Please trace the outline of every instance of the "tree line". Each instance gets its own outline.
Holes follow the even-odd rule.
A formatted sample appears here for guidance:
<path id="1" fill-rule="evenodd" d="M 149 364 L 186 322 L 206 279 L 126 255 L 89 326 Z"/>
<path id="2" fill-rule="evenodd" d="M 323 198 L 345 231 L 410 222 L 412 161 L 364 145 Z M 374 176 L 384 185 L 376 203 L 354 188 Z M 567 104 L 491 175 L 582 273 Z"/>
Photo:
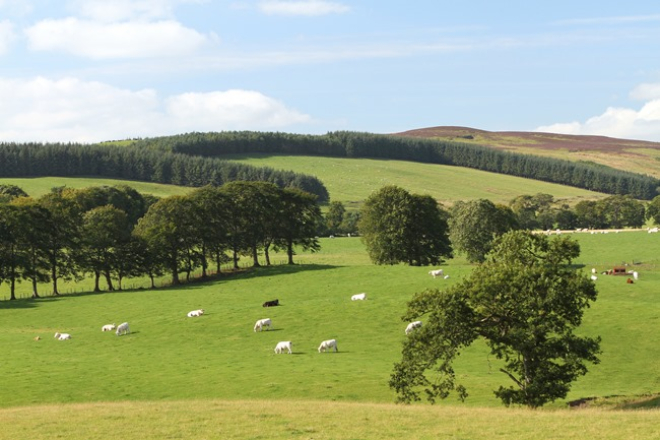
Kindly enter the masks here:
<path id="1" fill-rule="evenodd" d="M 229 154 L 250 154 L 257 153 L 393 159 L 458 166 L 571 186 L 608 194 L 629 195 L 637 199 L 649 200 L 658 195 L 659 180 L 654 177 L 628 172 L 589 162 L 579 162 L 513 153 L 477 145 L 450 141 L 413 138 L 346 131 L 330 132 L 324 135 L 310 135 L 273 132 L 234 131 L 230 132 L 193 133 L 136 140 L 133 144 L 141 149 L 150 149 L 196 156 L 217 157 Z"/>
<path id="2" fill-rule="evenodd" d="M 36 199 L 27 196 L 20 188 L 5 185 L 0 190 L 0 282 L 9 283 L 11 301 L 15 299 L 15 285 L 23 280 L 32 283 L 32 297 L 39 297 L 38 284 L 50 282 L 53 295 L 59 295 L 58 284 L 61 280 L 78 280 L 91 275 L 94 280 L 94 291 L 101 291 L 100 282 L 104 279 L 109 291 L 122 288 L 122 281 L 128 277 L 150 277 L 152 288 L 156 278 L 170 273 L 172 284 L 178 284 L 183 273 L 188 281 L 193 271 L 200 269 L 204 279 L 212 266 L 218 273 L 222 264 L 229 262 L 237 269 L 241 255 L 251 259 L 254 266 L 260 266 L 259 256 L 263 255 L 268 266 L 271 251 L 284 251 L 290 264 L 294 264 L 295 248 L 318 250 L 319 244 L 315 234 L 322 214 L 316 196 L 295 188 L 281 188 L 272 183 L 235 181 L 219 187 L 203 186 L 184 196 L 172 196 L 160 199 L 140 193 L 125 185 L 97 187 L 78 190 L 64 187 L 55 188 L 49 193 Z"/>
<path id="3" fill-rule="evenodd" d="M 317 195 L 320 202 L 328 201 L 329 196 L 324 184 L 316 177 L 289 171 L 277 170 L 267 167 L 257 167 L 214 158 L 197 156 L 135 146 L 114 144 L 103 144 L 83 145 L 79 144 L 3 143 L 0 146 L 0 177 L 67 176 L 95 176 L 196 187 L 207 185 L 219 186 L 232 181 L 262 181 L 276 184 L 279 188 L 292 187 Z"/>

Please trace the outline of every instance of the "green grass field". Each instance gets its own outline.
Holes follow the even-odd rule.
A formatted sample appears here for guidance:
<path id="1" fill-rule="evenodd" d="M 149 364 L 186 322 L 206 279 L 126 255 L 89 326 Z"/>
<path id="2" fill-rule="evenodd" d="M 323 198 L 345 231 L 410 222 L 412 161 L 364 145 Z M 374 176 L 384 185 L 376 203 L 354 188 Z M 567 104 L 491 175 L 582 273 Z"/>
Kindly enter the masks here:
<path id="1" fill-rule="evenodd" d="M 109 432 L 127 439 L 166 438 L 374 439 L 391 438 L 462 438 L 535 439 L 552 438 L 657 438 L 658 411 L 609 409 L 565 410 L 566 400 L 537 411 L 503 408 L 491 390 L 509 382 L 498 371 L 497 363 L 479 343 L 464 352 L 455 368 L 471 394 L 464 405 L 452 397 L 436 406 L 420 405 L 405 407 L 392 404 L 394 396 L 386 384 L 393 364 L 399 359 L 405 324 L 400 318 L 412 294 L 425 288 L 446 286 L 467 275 L 471 269 L 460 257 L 443 265 L 449 280 L 431 279 L 427 267 L 371 266 L 359 238 L 322 239 L 322 252 L 298 256 L 299 266 L 279 265 L 171 289 L 69 295 L 64 297 L 0 302 L 0 341 L 3 377 L 0 388 L 0 418 L 8 428 L 0 431 L 0 438 L 59 438 L 76 439 L 107 438 Z M 635 285 L 625 284 L 625 277 L 598 276 L 599 299 L 587 312 L 582 332 L 603 337 L 601 363 L 575 383 L 568 399 L 629 395 L 636 403 L 643 394 L 657 408 L 660 385 L 660 347 L 654 337 L 660 330 L 660 259 L 657 254 L 660 236 L 639 231 L 614 234 L 575 234 L 583 249 L 579 262 L 587 273 L 594 267 L 600 272 L 616 264 L 634 264 L 641 277 Z M 102 324 L 130 321 L 132 334 L 120 337 L 100 331 Z M 325 354 L 316 352 L 321 339 L 336 338 L 340 352 Z M 280 340 L 293 340 L 294 355 L 275 355 L 272 348 Z M 256 319 L 271 317 L 274 330 L 255 333 L 252 328 Z M 279 297 L 282 307 L 263 309 L 261 302 Z M 186 318 L 186 311 L 204 307 L 206 314 L 199 318 Z M 71 341 L 55 341 L 54 331 L 72 333 Z M 350 295 L 367 291 L 368 300 L 351 302 Z M 621 403 L 618 407 L 631 408 L 635 404 Z"/>
<path id="2" fill-rule="evenodd" d="M 556 200 L 564 200 L 571 204 L 580 200 L 604 197 L 602 194 L 571 187 L 459 167 L 391 160 L 357 159 L 303 156 L 249 155 L 247 156 L 222 156 L 225 158 L 256 166 L 264 166 L 315 175 L 326 185 L 332 200 L 342 202 L 351 207 L 357 206 L 373 192 L 386 185 L 398 185 L 413 193 L 430 195 L 443 204 L 450 205 L 456 201 L 482 198 L 506 204 L 518 195 L 542 193 L 552 194 Z"/>
<path id="3" fill-rule="evenodd" d="M 92 294 L 89 280 L 61 285 L 64 297 L 6 302 L 8 286 L 0 284 L 0 367 L 4 373 L 0 386 L 0 439 L 184 439 L 481 439 L 658 439 L 658 410 L 660 403 L 660 349 L 654 337 L 660 330 L 660 235 L 641 232 L 575 235 L 583 250 L 578 262 L 588 273 L 593 266 L 600 272 L 614 265 L 629 264 L 642 275 L 636 284 L 627 285 L 624 277 L 598 276 L 599 299 L 586 314 L 582 332 L 603 337 L 601 363 L 575 383 L 567 399 L 536 411 L 502 407 L 491 391 L 501 384 L 509 384 L 482 343 L 465 350 L 455 368 L 471 395 L 463 405 L 453 396 L 437 405 L 396 406 L 387 382 L 394 362 L 398 361 L 406 323 L 399 320 L 411 295 L 426 288 L 447 286 L 468 275 L 472 267 L 459 257 L 442 266 L 451 278 L 433 280 L 426 269 L 403 266 L 372 266 L 359 238 L 323 239 L 320 253 L 298 255 L 294 268 L 281 264 L 285 258 L 273 257 L 276 266 L 219 277 L 211 281 L 172 288 Z M 458 199 L 487 198 L 504 204 L 519 194 L 549 193 L 568 202 L 604 196 L 582 190 L 465 169 L 394 161 L 292 157 L 246 157 L 240 161 L 319 175 L 333 198 L 355 209 L 371 192 L 387 184 L 397 184 L 412 192 L 431 195 L 447 205 Z M 0 179 L 0 183 L 17 184 L 35 198 L 56 186 L 82 187 L 128 183 L 140 191 L 160 196 L 187 193 L 190 188 L 102 179 L 39 178 L 35 179 Z M 100 331 L 103 324 L 129 321 L 133 333 L 120 337 Z M 294 355 L 275 355 L 272 348 L 280 340 L 293 340 Z M 336 337 L 340 353 L 318 354 L 318 343 Z M 589 409 L 567 410 L 566 402 L 582 398 L 597 398 Z M 271 317 L 274 330 L 255 333 L 252 328 L 256 319 Z M 263 309 L 262 302 L 279 297 L 282 307 Z M 186 318 L 187 311 L 199 308 L 207 310 L 201 318 Z M 71 341 L 55 341 L 55 331 L 72 333 Z M 351 302 L 350 295 L 366 291 L 367 302 Z M 145 280 L 126 280 L 125 287 L 148 286 Z M 19 297 L 29 297 L 29 285 L 19 284 Z M 39 287 L 42 295 L 50 291 L 49 285 Z"/>
<path id="4" fill-rule="evenodd" d="M 50 192 L 52 188 L 64 186 L 77 189 L 95 186 L 110 186 L 124 184 L 132 187 L 142 193 L 151 194 L 160 197 L 166 197 L 172 195 L 179 195 L 189 193 L 193 188 L 180 187 L 173 185 L 167 185 L 155 183 L 131 181 L 90 177 L 81 178 L 65 177 L 39 177 L 35 178 L 0 178 L 0 184 L 8 184 L 20 186 L 29 196 L 36 198 L 42 195 Z"/>

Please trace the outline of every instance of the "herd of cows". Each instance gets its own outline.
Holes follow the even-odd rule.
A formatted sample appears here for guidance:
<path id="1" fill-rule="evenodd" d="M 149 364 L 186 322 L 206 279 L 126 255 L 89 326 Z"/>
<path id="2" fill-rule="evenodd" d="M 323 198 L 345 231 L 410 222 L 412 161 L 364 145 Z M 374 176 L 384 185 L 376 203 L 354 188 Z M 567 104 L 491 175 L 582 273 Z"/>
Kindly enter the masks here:
<path id="1" fill-rule="evenodd" d="M 101 330 L 104 332 L 115 330 L 117 336 L 129 334 L 130 330 L 128 322 L 124 322 L 118 326 L 114 324 L 107 324 L 102 326 Z M 338 347 L 336 339 L 329 339 L 321 342 L 318 348 L 318 353 L 333 351 L 338 352 Z M 286 352 L 289 354 L 293 354 L 292 341 L 281 341 L 276 344 L 274 350 L 275 354 L 280 354 Z M 254 332 L 266 330 L 270 330 L 272 325 L 272 320 L 269 318 L 264 318 L 256 321 L 253 328 Z M 422 321 L 415 321 L 409 323 L 405 329 L 406 336 L 416 329 L 422 326 Z M 279 306 L 279 299 L 275 299 L 263 302 L 262 307 L 267 308 Z M 187 313 L 187 318 L 201 317 L 204 313 L 204 309 L 198 309 Z M 71 334 L 56 332 L 54 338 L 58 340 L 71 340 Z M 359 301 L 368 299 L 365 292 L 350 296 L 352 301 Z M 428 272 L 434 278 L 442 275 L 446 280 L 449 275 L 444 275 L 442 268 Z M 38 335 L 34 340 L 41 340 Z"/>

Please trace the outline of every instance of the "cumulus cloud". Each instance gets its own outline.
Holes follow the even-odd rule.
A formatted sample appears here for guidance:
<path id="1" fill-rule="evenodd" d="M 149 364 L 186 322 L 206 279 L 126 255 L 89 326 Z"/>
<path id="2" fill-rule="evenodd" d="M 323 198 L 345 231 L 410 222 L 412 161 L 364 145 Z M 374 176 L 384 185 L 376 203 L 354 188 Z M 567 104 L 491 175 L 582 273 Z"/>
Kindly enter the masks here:
<path id="1" fill-rule="evenodd" d="M 560 123 L 538 127 L 535 131 L 582 135 L 600 135 L 613 137 L 653 141 L 660 142 L 660 84 L 642 84 L 631 92 L 631 97 L 647 101 L 638 109 L 610 107 L 602 114 L 588 119 L 584 122 Z"/>
<path id="2" fill-rule="evenodd" d="M 30 49 L 38 51 L 58 51 L 95 59 L 126 58 L 176 56 L 190 53 L 214 37 L 203 35 L 172 20 L 152 22 L 135 21 L 131 22 L 104 23 L 96 21 L 81 20 L 71 17 L 66 19 L 52 20 L 44 20 L 25 30 Z"/>
<path id="3" fill-rule="evenodd" d="M 195 131 L 249 130 L 282 129 L 293 124 L 305 123 L 312 120 L 309 116 L 287 107 L 284 103 L 255 91 L 242 90 L 217 91 L 206 93 L 188 93 L 161 98 L 153 89 L 134 90 L 122 89 L 103 83 L 70 78 L 55 80 L 38 77 L 29 80 L 0 78 L 0 142 L 92 142 L 139 137 L 147 137 Z"/>
<path id="4" fill-rule="evenodd" d="M 285 1 L 279 0 L 267 0 L 259 2 L 258 6 L 259 10 L 270 15 L 285 15 L 294 16 L 298 15 L 307 16 L 316 16 L 337 13 L 345 13 L 351 9 L 347 6 L 339 3 L 328 1 L 318 0 Z"/>
<path id="5" fill-rule="evenodd" d="M 643 101 L 656 99 L 660 99 L 660 83 L 645 83 L 638 86 L 629 94 L 632 99 Z"/>
<path id="6" fill-rule="evenodd" d="M 220 125 L 227 129 L 246 129 L 257 127 L 272 129 L 298 123 L 304 123 L 312 120 L 309 116 L 288 108 L 283 103 L 255 91 L 239 90 L 228 90 L 228 91 L 204 93 L 186 93 L 172 97 L 167 100 L 167 112 L 176 121 L 195 121 L 204 126 L 211 127 Z"/>

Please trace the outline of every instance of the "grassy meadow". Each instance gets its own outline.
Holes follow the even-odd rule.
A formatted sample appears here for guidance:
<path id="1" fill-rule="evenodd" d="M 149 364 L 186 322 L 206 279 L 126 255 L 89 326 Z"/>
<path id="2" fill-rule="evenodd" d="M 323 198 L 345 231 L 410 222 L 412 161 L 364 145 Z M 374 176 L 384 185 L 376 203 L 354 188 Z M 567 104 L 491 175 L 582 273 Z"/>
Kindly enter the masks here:
<path id="1" fill-rule="evenodd" d="M 165 197 L 173 195 L 181 195 L 190 192 L 192 188 L 146 182 L 128 181 L 116 179 L 96 178 L 91 176 L 82 178 L 64 177 L 45 177 L 23 178 L 0 178 L 0 184 L 9 184 L 19 186 L 30 196 L 36 198 L 50 192 L 52 188 L 64 186 L 76 189 L 98 186 L 129 185 L 141 193 L 150 194 L 160 197 Z"/>
<path id="2" fill-rule="evenodd" d="M 640 272 L 640 280 L 630 286 L 623 277 L 597 276 L 598 299 L 586 313 L 581 333 L 602 336 L 601 364 L 590 366 L 589 374 L 575 382 L 568 397 L 536 411 L 503 407 L 491 392 L 500 385 L 510 384 L 482 342 L 464 351 L 455 366 L 457 375 L 470 392 L 465 404 L 452 397 L 433 406 L 427 404 L 397 405 L 387 384 L 393 363 L 398 361 L 406 323 L 399 319 L 413 294 L 427 288 L 443 288 L 469 275 L 472 267 L 459 256 L 442 266 L 450 279 L 432 279 L 428 267 L 372 266 L 359 238 L 321 239 L 322 251 L 297 255 L 295 266 L 284 265 L 285 257 L 274 256 L 273 267 L 247 270 L 181 286 L 149 290 L 147 280 L 126 280 L 124 292 L 92 294 L 90 280 L 62 285 L 63 297 L 6 301 L 8 285 L 0 285 L 0 421 L 0 440 L 65 438 L 71 440 L 116 438 L 137 439 L 413 439 L 659 439 L 660 346 L 654 336 L 660 332 L 660 234 L 626 232 L 603 234 L 573 234 L 583 249 L 577 262 L 587 274 L 595 267 L 598 273 L 623 263 Z M 504 204 L 519 194 L 549 193 L 568 202 L 604 196 L 582 190 L 472 170 L 396 161 L 268 156 L 241 158 L 244 162 L 319 175 L 333 198 L 355 208 L 373 191 L 393 183 L 415 193 L 430 194 L 447 205 L 458 199 L 487 198 Z M 35 198 L 57 186 L 80 187 L 126 183 L 108 179 L 0 179 L 0 183 L 17 184 Z M 128 182 L 140 191 L 160 196 L 186 193 L 190 188 Z M 101 332 L 101 325 L 129 321 L 132 333 L 123 337 Z M 320 340 L 337 338 L 339 353 L 317 353 Z M 294 354 L 274 355 L 273 347 L 280 341 L 293 340 Z M 255 334 L 254 321 L 269 316 L 274 329 Z M 568 410 L 567 401 L 594 399 L 588 409 Z M 262 302 L 278 298 L 282 306 L 264 310 Z M 205 308 L 202 318 L 186 318 L 187 311 Z M 55 331 L 72 333 L 69 341 L 54 340 Z M 367 301 L 350 301 L 351 294 L 367 292 Z M 19 284 L 19 297 L 30 296 L 28 283 Z M 42 296 L 50 291 L 48 284 L 40 287 Z"/>
<path id="3" fill-rule="evenodd" d="M 641 274 L 637 284 L 627 285 L 624 277 L 598 275 L 599 298 L 587 312 L 582 332 L 603 337 L 601 362 L 575 384 L 567 399 L 537 411 L 503 408 L 491 391 L 498 386 L 510 384 L 481 343 L 464 351 L 455 369 L 471 395 L 464 404 L 451 397 L 435 406 L 423 405 L 402 406 L 392 404 L 394 396 L 387 384 L 393 363 L 399 359 L 405 324 L 400 319 L 407 302 L 416 291 L 453 284 L 469 273 L 472 267 L 459 257 L 442 265 L 450 279 L 432 279 L 426 267 L 371 266 L 359 238 L 322 239 L 321 252 L 299 255 L 297 266 L 278 265 L 219 277 L 211 281 L 152 291 L 140 290 L 96 294 L 86 293 L 36 300 L 0 301 L 0 341 L 3 377 L 0 388 L 0 419 L 11 422 L 0 433 L 0 438 L 53 438 L 55 433 L 67 439 L 106 438 L 108 431 L 127 439 L 168 438 L 262 438 L 369 439 L 400 438 L 406 434 L 415 438 L 547 438 L 550 431 L 553 438 L 653 438 L 659 412 L 632 410 L 646 398 L 648 404 L 657 408 L 660 385 L 660 347 L 652 335 L 660 333 L 660 260 L 657 254 L 660 236 L 643 232 L 574 235 L 583 250 L 578 262 L 587 273 L 594 267 L 599 273 L 615 264 L 629 264 Z M 619 396 L 619 403 L 603 409 L 566 410 L 566 400 Z M 129 321 L 132 333 L 121 337 L 100 331 L 103 324 Z M 340 353 L 317 353 L 321 339 L 337 338 Z M 275 355 L 272 348 L 281 340 L 293 340 L 294 355 Z M 274 329 L 255 334 L 252 327 L 257 318 L 271 317 Z M 204 307 L 206 314 L 199 318 L 186 318 L 186 311 Z M 54 331 L 72 333 L 71 341 L 55 341 Z M 279 298 L 282 306 L 264 310 L 262 302 Z M 367 292 L 367 301 L 350 301 L 351 294 Z"/>
<path id="4" fill-rule="evenodd" d="M 451 205 L 456 201 L 482 198 L 506 204 L 518 195 L 542 193 L 552 194 L 556 200 L 563 200 L 571 204 L 586 199 L 601 198 L 603 194 L 576 188 L 533 180 L 465 168 L 403 161 L 368 159 L 273 155 L 254 154 L 241 156 L 230 155 L 222 157 L 254 166 L 264 166 L 315 175 L 325 184 L 333 201 L 340 201 L 350 207 L 357 207 L 373 192 L 387 185 L 398 185 L 413 193 L 430 195 L 445 205 Z"/>

